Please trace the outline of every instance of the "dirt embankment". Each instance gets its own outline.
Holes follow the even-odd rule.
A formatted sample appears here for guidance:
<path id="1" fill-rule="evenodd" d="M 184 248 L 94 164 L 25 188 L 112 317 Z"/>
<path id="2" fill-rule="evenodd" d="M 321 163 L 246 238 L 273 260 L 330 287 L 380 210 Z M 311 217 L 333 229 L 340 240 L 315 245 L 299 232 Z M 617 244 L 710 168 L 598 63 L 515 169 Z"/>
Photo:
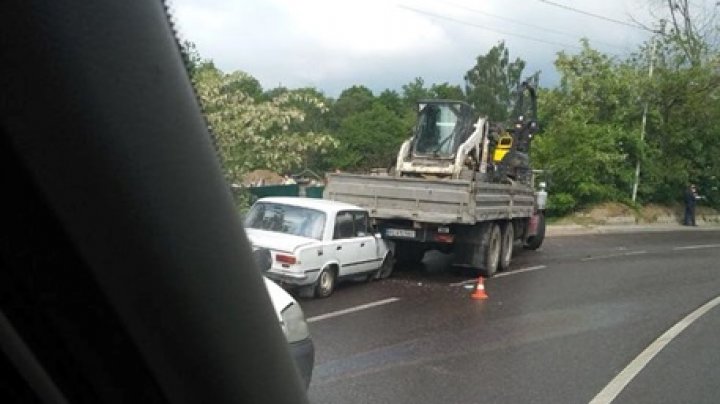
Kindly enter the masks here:
<path id="1" fill-rule="evenodd" d="M 619 203 L 609 202 L 591 207 L 554 221 L 555 224 L 605 225 L 640 224 L 679 224 L 683 222 L 684 209 L 682 205 L 668 206 L 650 204 L 638 209 Z M 720 213 L 713 209 L 699 205 L 696 210 L 696 220 L 700 223 L 720 223 Z"/>
<path id="2" fill-rule="evenodd" d="M 264 170 L 260 169 L 247 173 L 243 178 L 243 185 L 249 186 L 262 184 L 263 185 L 276 185 L 283 184 L 284 178 L 278 174 L 269 170 Z"/>

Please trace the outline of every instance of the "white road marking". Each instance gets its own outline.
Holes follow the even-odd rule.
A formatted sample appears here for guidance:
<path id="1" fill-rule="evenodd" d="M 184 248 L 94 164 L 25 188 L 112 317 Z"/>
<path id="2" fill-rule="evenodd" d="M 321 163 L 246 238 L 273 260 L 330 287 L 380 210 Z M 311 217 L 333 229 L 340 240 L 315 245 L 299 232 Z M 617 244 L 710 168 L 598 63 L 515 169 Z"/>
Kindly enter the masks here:
<path id="1" fill-rule="evenodd" d="M 517 274 L 533 271 L 546 268 L 546 266 L 544 265 L 539 265 L 537 266 L 529 267 L 501 273 L 494 275 L 494 278 L 498 278 Z"/>
<path id="2" fill-rule="evenodd" d="M 686 316 L 660 336 L 643 351 L 631 362 L 601 391 L 590 401 L 590 404 L 608 404 L 612 402 L 643 368 L 666 346 L 683 331 L 695 321 L 720 303 L 720 296 L 717 296 L 694 311 Z"/>
<path id="3" fill-rule="evenodd" d="M 392 297 L 385 299 L 381 300 L 344 309 L 312 317 L 306 319 L 306 322 L 311 323 L 343 315 L 352 313 L 387 304 L 395 302 L 401 299 L 397 297 Z"/>
<path id="4" fill-rule="evenodd" d="M 539 265 L 537 266 L 529 267 L 495 274 L 492 279 L 499 278 L 516 274 L 547 268 L 545 265 Z M 469 279 L 464 281 L 456 282 L 448 285 L 452 287 L 468 285 L 477 283 L 477 278 L 472 278 L 474 279 Z"/>
<path id="5" fill-rule="evenodd" d="M 639 250 L 637 251 L 633 251 L 622 253 L 609 254 L 600 256 L 596 256 L 583 258 L 580 260 L 584 262 L 587 261 L 591 261 L 595 260 L 613 258 L 618 257 L 638 255 L 647 254 L 647 251 L 643 250 Z"/>
<path id="6" fill-rule="evenodd" d="M 699 249 L 712 248 L 716 248 L 720 247 L 720 244 L 705 244 L 703 245 L 695 245 L 685 246 L 673 247 L 673 250 L 677 251 L 682 250 L 690 250 Z"/>
<path id="7" fill-rule="evenodd" d="M 463 281 L 452 283 L 448 285 L 454 287 L 457 286 L 464 286 L 462 285 L 472 284 L 477 282 L 477 278 L 473 278 L 475 279 L 470 279 Z"/>

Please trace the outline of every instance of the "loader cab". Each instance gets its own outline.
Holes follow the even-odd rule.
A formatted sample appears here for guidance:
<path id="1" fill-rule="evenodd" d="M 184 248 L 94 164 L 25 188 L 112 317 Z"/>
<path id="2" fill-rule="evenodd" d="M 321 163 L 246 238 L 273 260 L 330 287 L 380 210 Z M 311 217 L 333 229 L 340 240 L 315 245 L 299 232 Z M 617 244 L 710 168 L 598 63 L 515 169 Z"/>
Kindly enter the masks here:
<path id="1" fill-rule="evenodd" d="M 413 136 L 412 156 L 430 159 L 453 159 L 458 148 L 467 138 L 473 130 L 473 111 L 469 104 L 460 101 L 441 100 L 419 101 L 418 106 L 418 117 Z"/>

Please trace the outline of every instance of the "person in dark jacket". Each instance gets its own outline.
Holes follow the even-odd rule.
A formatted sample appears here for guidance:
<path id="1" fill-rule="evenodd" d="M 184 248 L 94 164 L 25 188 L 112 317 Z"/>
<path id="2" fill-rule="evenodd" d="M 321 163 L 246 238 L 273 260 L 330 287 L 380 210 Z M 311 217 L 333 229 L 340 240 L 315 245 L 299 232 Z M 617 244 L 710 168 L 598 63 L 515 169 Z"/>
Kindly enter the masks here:
<path id="1" fill-rule="evenodd" d="M 685 205 L 684 225 L 689 226 L 697 226 L 695 220 L 695 210 L 696 202 L 699 198 L 695 184 L 690 184 L 690 186 L 686 189 L 684 197 Z"/>

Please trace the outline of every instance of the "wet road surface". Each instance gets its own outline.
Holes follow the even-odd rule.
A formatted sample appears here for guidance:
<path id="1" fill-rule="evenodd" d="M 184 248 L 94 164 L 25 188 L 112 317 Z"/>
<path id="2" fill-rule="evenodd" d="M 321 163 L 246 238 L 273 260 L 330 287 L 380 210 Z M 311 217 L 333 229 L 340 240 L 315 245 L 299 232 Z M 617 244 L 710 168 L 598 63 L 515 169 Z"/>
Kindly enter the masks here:
<path id="1" fill-rule="evenodd" d="M 720 230 L 560 237 L 548 238 L 540 251 L 521 251 L 514 256 L 510 271 L 485 282 L 489 300 L 473 301 L 464 282 L 472 279 L 473 273 L 451 269 L 449 256 L 429 252 L 421 266 L 397 270 L 389 280 L 368 283 L 346 282 L 329 299 L 301 300 L 316 345 L 316 365 L 309 393 L 311 403 L 476 403 L 485 402 L 524 403 L 591 402 L 612 380 L 661 335 L 687 315 L 720 294 Z M 661 349 L 622 388 L 613 402 L 719 402 L 720 390 L 720 308 L 711 308 Z"/>

